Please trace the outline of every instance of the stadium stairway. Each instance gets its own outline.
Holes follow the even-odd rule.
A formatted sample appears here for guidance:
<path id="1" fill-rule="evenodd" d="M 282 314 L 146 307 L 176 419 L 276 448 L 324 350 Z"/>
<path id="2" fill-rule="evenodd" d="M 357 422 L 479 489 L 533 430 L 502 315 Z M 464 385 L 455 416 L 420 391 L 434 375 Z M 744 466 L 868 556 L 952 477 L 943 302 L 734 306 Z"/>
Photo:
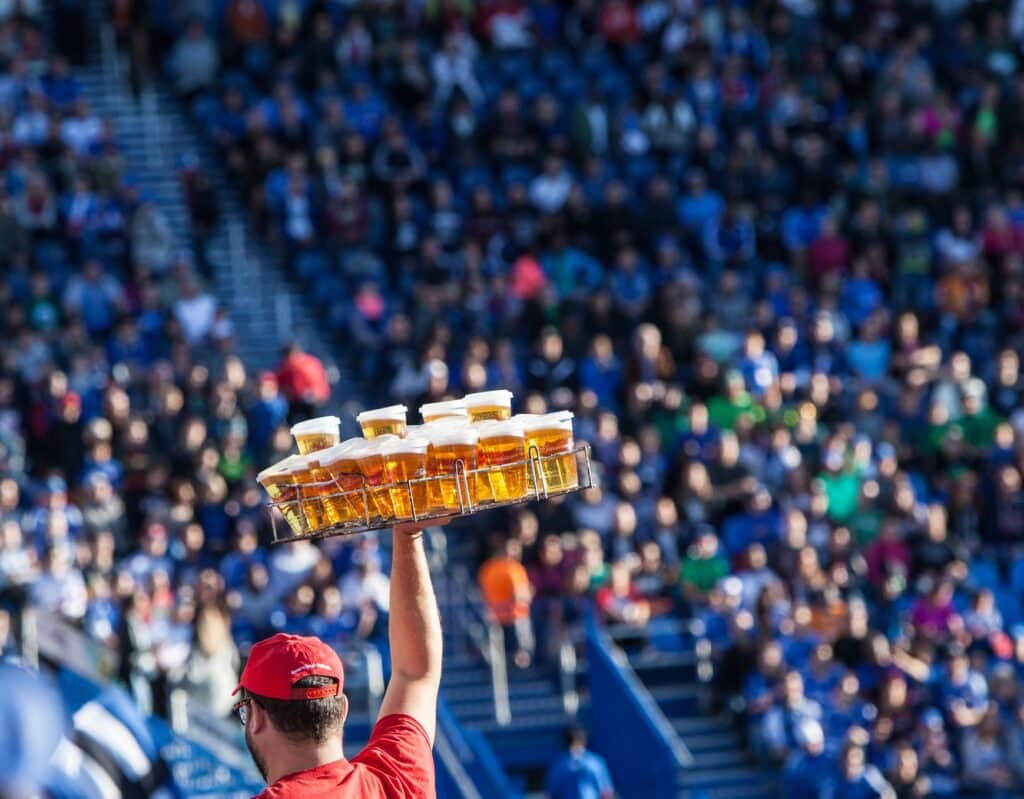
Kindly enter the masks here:
<path id="1" fill-rule="evenodd" d="M 490 658 L 492 650 L 480 597 L 461 559 L 456 557 L 450 562 L 434 562 L 434 579 L 443 621 L 445 652 L 441 695 L 462 728 L 483 735 L 507 776 L 515 792 L 529 794 L 540 789 L 548 766 L 563 746 L 562 737 L 565 728 L 576 721 L 576 715 L 566 711 L 563 673 L 558 664 L 538 664 L 522 669 L 507 665 L 509 716 L 506 723 L 499 720 L 501 699 L 495 688 Z M 453 533 L 447 538 L 454 544 L 460 533 Z M 586 702 L 584 697 L 578 710 L 585 712 Z M 569 676 L 576 688 L 576 672 Z"/>
<path id="2" fill-rule="evenodd" d="M 213 290 L 234 324 L 239 354 L 250 369 L 272 369 L 278 359 L 282 342 L 295 339 L 325 362 L 336 386 L 339 380 L 329 350 L 309 320 L 304 297 L 287 280 L 274 253 L 251 232 L 247 216 L 229 187 L 226 174 L 197 132 L 192 129 L 176 98 L 160 83 L 145 90 L 137 100 L 129 91 L 116 54 L 108 52 L 103 59 L 105 66 L 96 63 L 76 71 L 85 95 L 97 113 L 113 120 L 130 175 L 137 181 L 143 193 L 152 197 L 167 216 L 184 249 L 191 251 L 191 227 L 180 180 L 180 170 L 186 158 L 197 158 L 212 180 L 220 210 L 221 222 L 207 250 L 215 275 Z"/>
<path id="3" fill-rule="evenodd" d="M 699 678 L 698 644 L 687 631 L 681 634 L 682 646 L 673 651 L 650 648 L 628 656 L 628 664 L 664 714 L 693 757 L 694 764 L 681 770 L 678 779 L 681 799 L 775 799 L 778 795 L 777 776 L 771 771 L 757 767 L 747 752 L 730 713 L 707 713 L 705 699 L 707 692 L 706 683 Z"/>

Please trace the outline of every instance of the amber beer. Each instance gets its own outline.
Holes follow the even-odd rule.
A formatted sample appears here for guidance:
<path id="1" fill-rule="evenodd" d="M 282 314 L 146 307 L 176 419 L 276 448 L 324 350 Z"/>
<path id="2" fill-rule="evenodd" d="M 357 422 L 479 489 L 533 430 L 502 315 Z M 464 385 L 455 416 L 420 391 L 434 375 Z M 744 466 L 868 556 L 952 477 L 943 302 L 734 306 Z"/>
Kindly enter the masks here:
<path id="1" fill-rule="evenodd" d="M 310 470 L 313 477 L 312 494 L 321 498 L 325 521 L 327 525 L 335 525 L 350 521 L 354 518 L 355 514 L 352 508 L 347 502 L 340 487 L 327 467 L 324 453 L 328 453 L 332 448 L 311 453 L 308 457 Z"/>
<path id="2" fill-rule="evenodd" d="M 321 485 L 329 476 L 319 463 L 312 460 L 315 454 L 297 456 L 290 473 L 307 527 L 309 532 L 317 532 L 339 522 L 339 518 L 323 498 L 324 494 L 329 493 L 329 485 Z"/>
<path id="3" fill-rule="evenodd" d="M 477 478 L 471 472 L 477 468 L 477 452 L 479 433 L 469 426 L 435 423 L 429 433 L 430 446 L 427 458 L 427 473 L 431 479 L 428 484 L 428 501 L 431 508 L 455 511 L 469 510 L 478 503 Z M 457 468 L 458 461 L 462 462 L 462 471 Z"/>
<path id="4" fill-rule="evenodd" d="M 308 531 L 298 501 L 298 494 L 291 476 L 291 471 L 298 456 L 292 455 L 262 471 L 257 476 L 257 480 L 281 513 L 293 534 L 299 535 Z"/>
<path id="5" fill-rule="evenodd" d="M 383 444 L 380 448 L 383 457 L 386 481 L 390 484 L 390 496 L 395 518 L 401 520 L 413 519 L 428 512 L 427 483 L 427 455 L 429 444 L 428 440 L 418 437 L 411 439 L 400 439 Z"/>
<path id="6" fill-rule="evenodd" d="M 471 423 L 492 420 L 505 420 L 510 419 L 512 415 L 511 408 L 512 392 L 503 389 L 469 394 L 463 398 Z"/>
<path id="7" fill-rule="evenodd" d="M 364 411 L 357 415 L 357 420 L 366 439 L 371 439 L 384 435 L 394 435 L 400 437 L 405 437 L 407 433 L 407 408 L 403 405 L 394 405 L 382 408 Z"/>
<path id="8" fill-rule="evenodd" d="M 354 442 L 350 440 L 317 453 L 317 458 L 333 482 L 332 493 L 341 495 L 330 498 L 343 522 L 366 519 L 366 510 L 362 488 L 363 482 L 355 459 L 352 454 Z"/>
<path id="9" fill-rule="evenodd" d="M 527 455 L 538 455 L 542 488 L 549 493 L 559 493 L 577 488 L 579 483 L 576 455 L 574 451 L 573 426 L 573 414 L 567 410 L 537 416 L 524 421 Z"/>
<path id="10" fill-rule="evenodd" d="M 510 420 L 485 422 L 478 424 L 476 428 L 479 432 L 478 455 L 478 466 L 486 468 L 486 479 L 490 490 L 488 499 L 498 502 L 514 501 L 522 499 L 526 495 L 527 475 L 524 432 L 521 424 Z"/>
<path id="11" fill-rule="evenodd" d="M 388 520 L 395 516 L 388 490 L 384 458 L 380 448 L 389 442 L 399 440 L 396 436 L 384 435 L 371 440 L 354 440 L 352 454 L 360 474 L 363 476 L 371 504 L 370 512 L 371 520 L 378 519 Z"/>
<path id="12" fill-rule="evenodd" d="M 295 439 L 300 454 L 304 455 L 338 445 L 340 438 L 340 418 L 333 416 L 326 416 L 307 420 L 296 424 L 291 429 L 291 433 Z"/>
<path id="13" fill-rule="evenodd" d="M 420 413 L 424 423 L 428 424 L 443 419 L 451 419 L 468 421 L 469 419 L 465 403 L 460 399 L 423 404 L 420 408 Z"/>

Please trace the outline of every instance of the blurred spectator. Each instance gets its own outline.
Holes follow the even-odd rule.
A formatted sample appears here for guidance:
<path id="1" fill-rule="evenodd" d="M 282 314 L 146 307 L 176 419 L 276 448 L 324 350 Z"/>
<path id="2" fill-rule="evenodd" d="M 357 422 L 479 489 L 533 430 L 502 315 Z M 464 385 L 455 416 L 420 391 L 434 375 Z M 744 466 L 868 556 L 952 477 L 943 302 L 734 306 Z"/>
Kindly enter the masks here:
<path id="1" fill-rule="evenodd" d="M 523 668 L 530 664 L 535 648 L 533 631 L 530 616 L 530 606 L 533 599 L 533 593 L 527 572 L 521 561 L 523 548 L 517 539 L 511 538 L 504 543 L 502 550 L 486 561 L 481 568 L 478 577 L 484 600 L 491 615 L 505 630 L 506 644 L 512 650 L 515 664 Z"/>
<path id="2" fill-rule="evenodd" d="M 586 734 L 581 728 L 575 727 L 566 731 L 565 738 L 566 752 L 558 757 L 549 767 L 545 782 L 545 790 L 552 799 L 611 799 L 615 794 L 606 763 L 602 757 L 588 750 Z"/>

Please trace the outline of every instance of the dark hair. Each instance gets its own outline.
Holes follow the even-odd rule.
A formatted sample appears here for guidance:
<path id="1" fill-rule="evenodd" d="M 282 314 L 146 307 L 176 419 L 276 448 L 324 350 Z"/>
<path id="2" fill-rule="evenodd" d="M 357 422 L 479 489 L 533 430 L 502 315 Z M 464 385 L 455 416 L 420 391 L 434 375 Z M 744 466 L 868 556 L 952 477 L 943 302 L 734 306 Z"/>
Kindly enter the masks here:
<path id="1" fill-rule="evenodd" d="M 322 744 L 340 732 L 345 717 L 346 701 L 343 695 L 310 700 L 284 700 L 274 699 L 247 692 L 247 696 L 266 711 L 274 727 L 284 735 L 297 741 L 310 739 L 318 744 Z M 294 684 L 298 687 L 317 687 L 334 684 L 334 678 L 319 676 L 307 676 Z"/>
<path id="2" fill-rule="evenodd" d="M 573 726 L 566 729 L 563 734 L 563 739 L 567 749 L 579 747 L 585 748 L 587 743 L 587 735 L 583 728 L 577 726 Z"/>

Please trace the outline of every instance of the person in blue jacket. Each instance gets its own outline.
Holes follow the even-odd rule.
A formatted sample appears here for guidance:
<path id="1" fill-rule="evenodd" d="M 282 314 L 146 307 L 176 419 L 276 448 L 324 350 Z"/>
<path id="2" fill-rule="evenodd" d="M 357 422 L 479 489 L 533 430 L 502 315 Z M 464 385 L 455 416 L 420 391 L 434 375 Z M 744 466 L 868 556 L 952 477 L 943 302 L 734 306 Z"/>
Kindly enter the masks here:
<path id="1" fill-rule="evenodd" d="M 835 775 L 835 766 L 831 757 L 826 753 L 824 732 L 820 723 L 812 719 L 805 719 L 798 725 L 797 734 L 799 748 L 792 751 L 785 763 L 782 774 L 780 795 L 790 799 L 820 799 L 825 788 Z"/>
<path id="2" fill-rule="evenodd" d="M 588 750 L 586 734 L 581 728 L 573 727 L 565 732 L 566 751 L 553 762 L 548 772 L 546 782 L 546 790 L 551 799 L 612 799 L 615 795 L 607 765 L 603 757 Z"/>

